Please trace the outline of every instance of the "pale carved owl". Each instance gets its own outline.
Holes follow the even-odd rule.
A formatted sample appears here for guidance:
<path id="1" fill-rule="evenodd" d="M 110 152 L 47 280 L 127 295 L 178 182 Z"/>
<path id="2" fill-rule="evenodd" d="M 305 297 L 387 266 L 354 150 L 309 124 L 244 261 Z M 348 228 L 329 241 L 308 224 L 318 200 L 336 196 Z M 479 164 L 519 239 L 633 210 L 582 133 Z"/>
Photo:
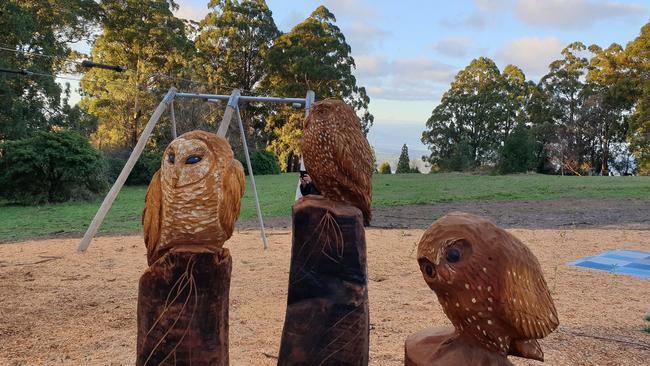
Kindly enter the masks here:
<path id="1" fill-rule="evenodd" d="M 463 213 L 452 213 L 437 220 L 424 233 L 418 246 L 418 261 L 426 283 L 434 290 L 445 313 L 456 329 L 457 336 L 486 349 L 505 356 L 510 355 L 543 360 L 543 352 L 537 340 L 544 337 L 559 326 L 557 313 L 538 261 L 528 247 L 512 235 L 489 221 L 480 217 Z"/>
<path id="2" fill-rule="evenodd" d="M 245 188 L 245 180 L 241 163 L 233 157 L 233 153 L 227 140 L 214 134 L 202 131 L 193 131 L 181 135 L 170 143 L 164 153 L 160 168 L 153 177 L 147 191 L 142 221 L 148 260 L 150 265 L 167 252 L 170 248 L 180 246 L 186 247 L 190 250 L 208 250 L 221 248 L 226 240 L 230 238 L 240 211 L 240 204 Z"/>
<path id="3" fill-rule="evenodd" d="M 363 131 L 358 117 L 353 109 L 342 101 L 338 100 L 324 100 L 314 104 L 309 115 L 304 122 L 301 149 L 305 166 L 317 189 L 325 197 L 334 201 L 347 202 L 360 209 L 363 215 L 365 227 L 369 225 L 371 218 L 373 159 L 372 151 Z"/>

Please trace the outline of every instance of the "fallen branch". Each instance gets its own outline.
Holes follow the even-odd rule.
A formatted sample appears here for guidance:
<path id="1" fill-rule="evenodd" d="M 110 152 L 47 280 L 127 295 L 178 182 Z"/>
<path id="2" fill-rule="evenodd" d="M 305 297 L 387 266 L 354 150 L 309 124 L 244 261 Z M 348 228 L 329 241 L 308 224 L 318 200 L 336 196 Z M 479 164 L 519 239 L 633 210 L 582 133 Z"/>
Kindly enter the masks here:
<path id="1" fill-rule="evenodd" d="M 572 335 L 582 337 L 592 338 L 594 339 L 613 342 L 631 345 L 644 350 L 650 350 L 650 345 L 632 341 L 621 339 L 607 337 L 589 334 L 581 332 L 574 331 L 562 328 L 559 328 L 558 332 Z"/>

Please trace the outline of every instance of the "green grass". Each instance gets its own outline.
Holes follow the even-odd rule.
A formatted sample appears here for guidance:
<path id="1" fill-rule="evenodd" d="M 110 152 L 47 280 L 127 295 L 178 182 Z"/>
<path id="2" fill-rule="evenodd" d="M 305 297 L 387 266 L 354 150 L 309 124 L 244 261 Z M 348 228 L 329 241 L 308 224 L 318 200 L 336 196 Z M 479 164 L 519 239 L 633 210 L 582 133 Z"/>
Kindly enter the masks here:
<path id="1" fill-rule="evenodd" d="M 380 207 L 411 204 L 426 204 L 448 202 L 499 200 L 517 200 L 571 198 L 609 198 L 622 199 L 626 198 L 650 200 L 650 177 L 568 177 L 536 175 L 482 176 L 450 173 L 425 175 L 416 174 L 396 175 L 376 175 L 373 182 L 373 207 Z M 49 236 L 58 234 L 81 235 L 89 224 L 101 202 L 101 198 L 91 202 L 74 202 L 33 207 L 13 206 L 0 202 L 0 241 L 10 241 Z M 119 195 L 100 230 L 101 233 L 113 233 L 136 232 L 140 229 L 140 220 L 146 187 L 126 187 Z M 272 176 L 258 176 L 256 180 L 264 215 L 268 217 L 289 215 L 297 182 L 297 174 L 284 174 Z M 241 219 L 255 217 L 255 206 L 252 192 L 248 184 L 241 211 Z"/>

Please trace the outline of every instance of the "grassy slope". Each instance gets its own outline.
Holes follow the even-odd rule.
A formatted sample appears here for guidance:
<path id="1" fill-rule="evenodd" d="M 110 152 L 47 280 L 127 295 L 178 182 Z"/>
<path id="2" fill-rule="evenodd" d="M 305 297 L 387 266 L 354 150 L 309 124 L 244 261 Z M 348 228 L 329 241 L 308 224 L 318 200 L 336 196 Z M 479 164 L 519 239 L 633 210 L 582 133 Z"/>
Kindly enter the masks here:
<path id="1" fill-rule="evenodd" d="M 650 177 L 567 177 L 536 175 L 480 176 L 457 174 L 435 174 L 429 175 L 409 174 L 405 175 L 376 175 L 374 179 L 373 206 L 377 207 L 410 204 L 422 204 L 443 202 L 506 199 L 602 198 L 619 198 L 650 199 Z M 93 202 L 78 202 L 36 207 L 20 207 L 0 204 L 0 241 L 13 240 L 47 236 L 59 233 L 82 234 L 101 203 L 99 199 Z M 140 220 L 146 187 L 127 187 L 120 193 L 100 231 L 104 233 L 134 232 L 140 230 Z M 265 217 L 289 215 L 297 181 L 297 174 L 285 174 L 273 176 L 259 176 L 256 180 Z M 240 218 L 255 217 L 255 208 L 252 193 L 247 185 Z"/>

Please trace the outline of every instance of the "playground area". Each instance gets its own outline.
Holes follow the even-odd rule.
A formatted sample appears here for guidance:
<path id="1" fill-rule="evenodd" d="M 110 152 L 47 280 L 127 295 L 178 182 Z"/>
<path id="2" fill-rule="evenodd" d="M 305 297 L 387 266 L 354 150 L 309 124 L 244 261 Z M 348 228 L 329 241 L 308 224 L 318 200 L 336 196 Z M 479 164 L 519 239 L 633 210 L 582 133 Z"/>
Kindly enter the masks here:
<path id="1" fill-rule="evenodd" d="M 119 365 L 133 364 L 135 358 L 138 279 L 147 266 L 141 235 L 99 237 L 86 254 L 75 253 L 79 238 L 68 238 L 27 241 L 0 245 L 0 280 L 2 295 L 0 299 L 0 365 L 80 365 L 84 364 Z M 622 248 L 648 251 L 650 240 L 646 226 L 633 229 L 612 228 L 514 229 L 509 230 L 528 245 L 540 261 L 560 317 L 560 328 L 541 341 L 548 365 L 641 365 L 650 358 L 650 334 L 642 332 L 650 291 L 647 279 L 619 275 L 566 265 L 571 261 L 598 253 Z M 230 294 L 230 365 L 275 365 L 285 313 L 291 240 L 290 229 L 275 228 L 268 232 L 269 249 L 263 252 L 258 230 L 240 229 L 227 244 L 233 257 L 233 270 Z M 403 344 L 407 336 L 425 327 L 449 324 L 434 294 L 425 284 L 415 259 L 415 249 L 423 230 L 369 228 L 367 232 L 370 312 L 370 365 L 403 365 Z M 536 361 L 510 358 L 517 365 L 540 365 Z"/>

